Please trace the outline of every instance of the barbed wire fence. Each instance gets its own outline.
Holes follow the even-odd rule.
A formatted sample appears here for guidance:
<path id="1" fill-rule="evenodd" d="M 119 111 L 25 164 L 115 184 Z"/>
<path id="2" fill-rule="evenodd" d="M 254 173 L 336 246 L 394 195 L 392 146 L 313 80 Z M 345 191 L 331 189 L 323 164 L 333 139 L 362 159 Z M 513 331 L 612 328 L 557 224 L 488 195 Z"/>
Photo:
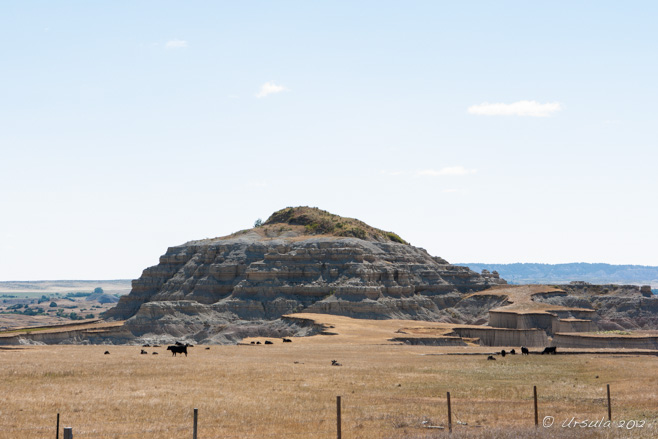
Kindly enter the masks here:
<path id="1" fill-rule="evenodd" d="M 245 437 L 244 433 L 240 433 L 242 426 L 218 417 L 204 417 L 199 423 L 199 409 L 193 408 L 192 417 L 182 424 L 163 423 L 163 419 L 141 419 L 139 423 L 146 425 L 137 431 L 126 431 L 125 423 L 91 420 L 72 426 L 60 427 L 60 413 L 57 413 L 55 426 L 15 427 L 3 427 L 2 432 L 10 437 L 18 437 L 68 439 L 79 438 L 108 439 L 118 439 L 155 437 L 160 438 L 167 437 L 200 439 L 199 428 L 203 430 L 203 439 L 224 439 Z M 442 430 L 452 433 L 454 425 L 460 427 L 469 425 L 457 413 L 451 399 L 450 391 L 446 393 L 446 422 L 439 425 L 427 417 L 416 419 L 418 427 L 433 430 Z M 334 417 L 330 414 L 320 421 L 322 437 L 334 437 L 342 439 L 343 422 L 343 401 L 341 396 L 336 396 L 335 427 L 331 427 L 332 422 L 327 423 L 323 422 Z M 310 409 L 295 412 L 295 416 L 306 420 L 307 427 L 312 428 L 314 423 L 310 420 L 318 417 L 317 409 Z M 281 432 L 267 432 L 267 425 L 257 426 L 258 431 L 251 433 L 263 438 L 281 437 Z M 533 395 L 534 427 L 539 427 L 537 386 L 533 386 Z M 309 431 L 285 431 L 285 438 L 309 437 Z M 607 395 L 607 420 L 612 422 L 612 408 L 609 383 L 606 387 Z M 388 420 L 401 426 L 408 423 L 389 418 Z M 315 435 L 320 433 L 316 428 Z M 383 419 L 388 419 L 385 413 Z M 452 425 L 454 417 L 456 424 Z"/>

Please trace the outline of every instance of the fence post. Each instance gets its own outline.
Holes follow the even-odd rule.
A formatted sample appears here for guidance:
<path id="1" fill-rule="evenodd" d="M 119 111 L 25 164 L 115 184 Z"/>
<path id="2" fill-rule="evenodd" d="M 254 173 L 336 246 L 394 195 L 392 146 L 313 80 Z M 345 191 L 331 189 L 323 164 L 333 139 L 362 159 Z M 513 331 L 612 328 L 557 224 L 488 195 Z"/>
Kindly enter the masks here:
<path id="1" fill-rule="evenodd" d="M 610 386 L 611 385 L 607 384 L 607 394 L 608 412 L 608 420 L 611 421 L 611 403 L 610 390 Z"/>
<path id="2" fill-rule="evenodd" d="M 60 415 L 61 414 L 57 413 L 56 430 L 56 439 L 59 439 L 59 433 L 60 419 Z"/>
<path id="3" fill-rule="evenodd" d="M 448 420 L 449 432 L 452 433 L 452 422 L 451 405 L 450 392 L 447 392 L 447 400 L 448 416 Z"/>
<path id="4" fill-rule="evenodd" d="M 341 396 L 337 396 L 337 439 L 341 439 L 342 435 L 341 430 Z"/>
<path id="5" fill-rule="evenodd" d="M 534 409 L 535 423 L 535 427 L 538 427 L 538 411 L 537 392 L 537 388 L 538 387 L 534 386 L 534 392 L 533 390 L 534 396 Z"/>
<path id="6" fill-rule="evenodd" d="M 72 428 L 70 427 L 64 427 L 64 439 L 73 439 L 73 435 Z"/>
<path id="7" fill-rule="evenodd" d="M 198 409 L 194 407 L 193 429 L 193 439 L 197 439 L 198 418 Z"/>

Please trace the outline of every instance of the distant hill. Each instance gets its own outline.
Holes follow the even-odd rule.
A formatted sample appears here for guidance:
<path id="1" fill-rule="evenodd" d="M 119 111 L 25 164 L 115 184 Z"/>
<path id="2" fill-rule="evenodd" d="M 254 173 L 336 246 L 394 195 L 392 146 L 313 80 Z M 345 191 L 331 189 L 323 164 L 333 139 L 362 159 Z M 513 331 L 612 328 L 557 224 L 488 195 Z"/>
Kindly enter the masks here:
<path id="1" fill-rule="evenodd" d="M 522 263 L 502 264 L 469 263 L 458 263 L 457 265 L 467 266 L 476 272 L 480 272 L 485 269 L 491 271 L 497 271 L 502 278 L 513 284 L 554 284 L 567 283 L 573 281 L 584 281 L 595 284 L 618 284 L 651 285 L 653 289 L 658 289 L 658 267 L 652 266 L 630 265 L 615 265 L 600 263 L 577 263 L 555 264 Z"/>
<path id="2" fill-rule="evenodd" d="M 121 295 L 128 294 L 131 289 L 131 280 L 125 279 L 117 280 L 54 280 L 32 281 L 0 281 L 0 295 L 8 295 L 35 296 L 55 294 L 58 293 L 63 294 L 79 292 L 93 292 L 95 288 L 100 287 L 106 294 L 117 294 Z"/>

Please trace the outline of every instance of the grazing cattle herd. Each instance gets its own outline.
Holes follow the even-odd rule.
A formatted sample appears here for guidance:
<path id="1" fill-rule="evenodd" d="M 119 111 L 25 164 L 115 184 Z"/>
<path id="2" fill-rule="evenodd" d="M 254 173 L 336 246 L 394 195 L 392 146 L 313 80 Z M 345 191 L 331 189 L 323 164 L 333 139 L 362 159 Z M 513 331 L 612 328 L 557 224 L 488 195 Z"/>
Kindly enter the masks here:
<path id="1" fill-rule="evenodd" d="M 543 354 L 547 354 L 556 355 L 557 353 L 557 348 L 555 347 L 545 347 L 545 349 L 541 352 L 542 356 Z M 525 347 L 521 347 L 522 356 L 523 355 L 527 355 L 531 354 L 529 349 Z M 505 357 L 508 353 L 505 350 L 501 350 L 500 353 L 501 357 Z M 512 349 L 509 353 L 511 355 L 515 355 L 516 353 L 515 349 Z M 494 356 L 489 355 L 487 359 L 490 360 L 495 360 Z"/>
<path id="2" fill-rule="evenodd" d="M 172 352 L 172 356 L 177 356 L 177 354 L 183 354 L 187 357 L 189 347 L 193 347 L 193 344 L 177 342 L 175 344 L 167 347 L 167 350 Z M 554 345 L 553 347 L 545 347 L 541 354 L 557 355 L 557 349 Z M 503 349 L 499 354 L 503 358 L 507 355 L 516 355 L 516 350 L 512 349 L 508 352 Z M 521 347 L 521 351 L 522 355 L 530 355 L 530 350 L 525 347 Z M 282 338 L 282 343 L 291 343 L 293 340 L 286 338 Z M 264 345 L 274 345 L 273 341 L 269 340 L 265 340 Z M 250 345 L 261 345 L 261 341 L 251 341 Z M 342 366 L 336 360 L 332 360 L 332 366 Z M 496 360 L 496 358 L 492 355 L 488 355 L 486 360 Z M 142 348 L 140 354 L 147 354 L 149 353 Z M 150 344 L 145 344 L 141 347 L 150 347 Z M 105 351 L 104 354 L 108 355 L 110 351 Z M 159 352 L 152 352 L 153 355 L 157 355 Z M 158 345 L 153 345 L 153 347 L 161 347 Z M 208 350 L 211 348 L 207 347 L 204 349 Z"/>
<path id="3" fill-rule="evenodd" d="M 172 356 L 177 356 L 177 354 L 183 354 L 187 357 L 189 347 L 193 347 L 193 345 L 188 343 L 176 342 L 175 344 L 167 347 L 167 350 L 172 352 Z M 160 347 L 160 345 L 155 344 L 153 345 L 147 344 L 143 344 L 142 347 Z M 291 343 L 293 340 L 286 338 L 282 338 L 282 343 Z M 251 341 L 250 344 L 253 345 L 260 345 L 263 344 L 259 341 Z M 264 343 L 266 345 L 272 345 L 275 343 L 270 340 L 265 340 Z M 145 350 L 141 348 L 140 354 L 144 355 L 149 353 Z M 106 355 L 110 354 L 109 350 L 104 352 L 105 356 Z M 152 354 L 154 355 L 158 355 L 158 352 L 153 351 Z M 205 347 L 205 350 L 209 350 L 211 347 Z"/>

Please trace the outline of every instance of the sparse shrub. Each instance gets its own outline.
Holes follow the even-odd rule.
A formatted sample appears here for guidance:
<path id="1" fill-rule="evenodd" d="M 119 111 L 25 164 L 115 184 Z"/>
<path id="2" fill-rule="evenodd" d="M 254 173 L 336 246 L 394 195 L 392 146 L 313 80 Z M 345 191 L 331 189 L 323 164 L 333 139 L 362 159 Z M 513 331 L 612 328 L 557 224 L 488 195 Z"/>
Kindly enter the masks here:
<path id="1" fill-rule="evenodd" d="M 258 218 L 254 223 L 254 227 L 257 228 L 262 226 L 263 224 L 263 222 L 261 218 Z"/>
<path id="2" fill-rule="evenodd" d="M 313 223 L 309 224 L 306 224 L 305 227 L 306 232 L 313 233 L 315 233 L 320 224 L 317 223 Z"/>
<path id="3" fill-rule="evenodd" d="M 353 228 L 346 229 L 340 232 L 339 235 L 342 236 L 350 236 L 355 237 L 361 239 L 366 239 L 367 235 L 366 231 L 363 229 L 359 227 L 351 227 Z"/>
<path id="4" fill-rule="evenodd" d="M 386 235 L 390 240 L 398 243 L 405 244 L 405 241 L 398 235 L 392 232 L 387 232 Z"/>
<path id="5" fill-rule="evenodd" d="M 51 307 L 57 307 L 57 303 L 53 301 L 54 302 L 52 302 L 48 305 Z"/>
<path id="6" fill-rule="evenodd" d="M 308 233 L 325 234 L 329 234 L 333 232 L 335 227 L 332 221 L 327 219 L 323 218 L 318 221 L 310 223 L 305 225 L 305 229 Z"/>

